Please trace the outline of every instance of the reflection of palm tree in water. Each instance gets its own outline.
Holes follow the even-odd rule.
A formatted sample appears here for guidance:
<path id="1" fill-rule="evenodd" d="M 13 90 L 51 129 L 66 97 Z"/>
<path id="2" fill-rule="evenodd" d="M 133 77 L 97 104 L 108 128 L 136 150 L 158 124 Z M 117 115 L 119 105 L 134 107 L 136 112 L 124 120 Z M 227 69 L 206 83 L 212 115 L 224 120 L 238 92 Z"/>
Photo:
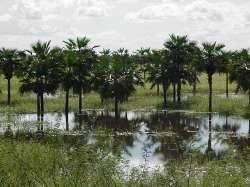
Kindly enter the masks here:
<path id="1" fill-rule="evenodd" d="M 41 112 L 39 108 L 37 111 L 37 117 L 38 127 L 38 131 L 43 131 L 43 127 L 44 117 L 44 113 L 42 110 Z M 38 101 L 40 102 L 39 99 Z"/>
<path id="2" fill-rule="evenodd" d="M 212 114 L 210 111 L 209 116 L 209 131 L 208 140 L 208 144 L 207 153 L 209 153 L 213 151 L 212 148 Z"/>
<path id="3" fill-rule="evenodd" d="M 186 145 L 185 144 L 190 141 L 193 137 L 193 133 L 188 132 L 190 131 L 193 132 L 197 131 L 198 127 L 201 122 L 199 119 L 194 116 L 188 116 L 182 113 L 160 113 L 156 113 L 151 115 L 149 120 L 147 124 L 148 130 L 149 128 L 151 132 L 155 132 L 148 137 L 152 139 L 153 144 L 159 144 L 158 148 L 155 150 L 155 154 L 159 154 L 159 153 L 163 154 L 165 159 L 170 158 L 181 158 L 185 150 Z"/>
<path id="4" fill-rule="evenodd" d="M 138 132 L 139 128 L 139 125 L 133 120 L 128 120 L 128 117 L 126 113 L 124 117 L 121 117 L 118 118 L 107 113 L 104 114 L 103 112 L 99 113 L 94 112 L 90 114 L 86 113 L 79 116 L 75 116 L 75 122 L 79 123 L 79 127 L 76 127 L 80 130 L 89 129 L 93 134 L 96 142 L 101 144 L 105 144 L 105 149 L 110 151 L 115 155 L 119 156 L 123 152 L 128 153 L 126 154 L 130 155 L 129 151 L 129 147 L 132 147 L 134 143 L 136 140 L 135 132 Z M 82 125 L 83 123 L 86 124 L 84 127 Z M 107 133 L 102 133 L 106 131 L 107 129 Z"/>
<path id="5" fill-rule="evenodd" d="M 65 111 L 65 117 L 66 127 L 66 131 L 69 131 L 69 118 L 68 111 Z M 67 109 L 66 108 L 66 110 L 67 110 Z"/>
<path id="6" fill-rule="evenodd" d="M 249 119 L 249 140 L 250 138 L 250 117 Z"/>

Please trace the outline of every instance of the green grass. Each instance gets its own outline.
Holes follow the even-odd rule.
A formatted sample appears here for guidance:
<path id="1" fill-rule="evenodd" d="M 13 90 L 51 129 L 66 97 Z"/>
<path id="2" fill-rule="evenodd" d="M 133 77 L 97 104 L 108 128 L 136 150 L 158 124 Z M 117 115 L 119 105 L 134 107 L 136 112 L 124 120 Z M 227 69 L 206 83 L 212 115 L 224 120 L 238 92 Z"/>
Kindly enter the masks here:
<path id="1" fill-rule="evenodd" d="M 159 171 L 149 172 L 145 164 L 138 168 L 131 169 L 131 172 L 124 172 L 118 163 L 121 162 L 118 158 L 114 158 L 103 149 L 104 146 L 87 145 L 82 143 L 71 145 L 58 143 L 61 136 L 57 137 L 53 136 L 53 142 L 41 143 L 34 140 L 32 142 L 8 140 L 4 139 L 0 140 L 0 180 L 1 186 L 69 186 L 108 187 L 112 186 L 123 187 L 128 186 L 132 187 L 143 186 L 148 187 L 159 186 L 173 186 L 188 187 L 203 186 L 210 187 L 214 186 L 227 187 L 245 187 L 249 186 L 250 166 L 249 158 L 243 159 L 241 155 L 229 152 L 226 156 L 220 159 L 213 159 L 208 156 L 203 157 L 198 155 L 194 152 L 187 152 L 184 160 L 173 160 L 167 163 L 164 171 Z M 249 148 L 245 152 L 249 154 Z"/>
<path id="2" fill-rule="evenodd" d="M 216 74 L 214 77 L 213 91 L 213 111 L 216 112 L 227 113 L 235 115 L 248 116 L 249 112 L 248 101 L 248 97 L 242 94 L 239 98 L 236 99 L 231 96 L 227 99 L 222 97 L 225 93 L 225 75 Z M 19 82 L 15 77 L 12 81 L 11 89 L 12 93 L 12 105 L 8 108 L 6 104 L 7 95 L 6 91 L 7 81 L 1 78 L 0 88 L 2 92 L 0 96 L 0 112 L 28 113 L 32 113 L 36 112 L 36 99 L 35 95 L 31 93 L 29 94 L 20 95 L 19 90 Z M 178 109 L 183 110 L 187 110 L 199 112 L 208 112 L 208 87 L 206 75 L 200 75 L 200 82 L 197 86 L 197 96 L 194 97 L 191 95 L 192 91 L 192 86 L 184 85 L 182 95 L 189 94 L 186 100 L 184 100 L 180 106 L 173 106 L 172 99 L 172 88 L 169 89 L 168 98 L 169 100 L 167 109 L 172 110 Z M 147 83 L 144 87 L 138 87 L 135 93 L 130 97 L 128 102 L 120 105 L 121 110 L 141 110 L 162 109 L 162 104 L 163 100 L 162 96 L 157 96 L 156 88 L 150 89 L 151 84 Z M 114 104 L 112 100 L 107 101 L 102 105 L 99 95 L 94 92 L 84 95 L 83 106 L 86 109 L 103 109 L 114 110 Z M 64 111 L 64 93 L 61 89 L 57 94 L 57 98 L 45 98 L 45 112 L 59 112 Z M 77 111 L 78 107 L 78 98 L 71 93 L 70 102 L 70 109 L 73 111 Z M 234 94 L 235 88 L 235 84 L 230 84 L 229 89 L 230 95 Z"/>

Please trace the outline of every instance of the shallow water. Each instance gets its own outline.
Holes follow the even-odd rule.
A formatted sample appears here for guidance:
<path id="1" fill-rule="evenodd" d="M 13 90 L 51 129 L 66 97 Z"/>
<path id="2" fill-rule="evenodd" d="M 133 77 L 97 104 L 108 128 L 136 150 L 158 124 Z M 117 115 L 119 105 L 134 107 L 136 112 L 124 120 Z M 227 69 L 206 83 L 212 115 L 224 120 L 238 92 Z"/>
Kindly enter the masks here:
<path id="1" fill-rule="evenodd" d="M 243 147 L 250 144 L 250 123 L 249 119 L 216 114 L 212 114 L 211 127 L 209 124 L 209 114 L 204 114 L 177 112 L 156 111 L 148 112 L 137 112 L 133 111 L 121 113 L 121 117 L 117 120 L 114 116 L 114 113 L 110 113 L 102 111 L 89 111 L 80 116 L 70 112 L 68 127 L 66 127 L 65 115 L 61 113 L 48 113 L 44 115 L 43 123 L 38 123 L 36 114 L 8 115 L 0 115 L 0 133 L 3 134 L 6 130 L 10 130 L 15 133 L 19 131 L 35 132 L 43 130 L 55 130 L 64 134 L 68 128 L 70 134 L 85 134 L 84 141 L 89 144 L 100 142 L 104 143 L 109 146 L 105 147 L 114 155 L 119 156 L 128 161 L 129 167 L 145 165 L 149 168 L 164 168 L 164 163 L 171 159 L 182 158 L 185 151 L 190 148 L 194 149 L 198 149 L 201 153 L 205 153 L 208 149 L 212 149 L 216 155 L 222 155 L 232 144 L 236 145 L 238 152 Z M 103 129 L 107 130 L 111 133 L 105 134 Z"/>

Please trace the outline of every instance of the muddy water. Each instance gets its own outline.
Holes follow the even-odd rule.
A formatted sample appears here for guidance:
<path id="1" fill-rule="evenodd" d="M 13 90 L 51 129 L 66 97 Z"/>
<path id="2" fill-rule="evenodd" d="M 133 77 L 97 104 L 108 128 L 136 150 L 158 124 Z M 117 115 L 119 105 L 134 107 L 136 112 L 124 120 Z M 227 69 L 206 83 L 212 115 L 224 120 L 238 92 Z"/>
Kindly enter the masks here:
<path id="1" fill-rule="evenodd" d="M 170 159 L 182 158 L 185 151 L 190 148 L 199 150 L 203 154 L 210 148 L 217 155 L 222 155 L 233 143 L 238 148 L 238 152 L 243 147 L 250 144 L 250 124 L 249 119 L 216 114 L 209 115 L 207 114 L 199 114 L 195 113 L 155 111 L 151 112 L 122 112 L 120 118 L 116 119 L 113 113 L 98 111 L 89 111 L 80 116 L 73 113 L 69 113 L 69 124 L 66 128 L 65 116 L 61 113 L 46 113 L 42 123 L 38 123 L 36 114 L 8 115 L 0 115 L 0 133 L 4 134 L 7 130 L 11 130 L 14 134 L 20 131 L 32 132 L 53 130 L 64 134 L 69 128 L 69 134 L 85 134 L 84 142 L 91 144 L 101 142 L 106 144 L 111 153 L 125 159 L 131 167 L 147 164 L 147 168 L 163 167 L 165 162 Z M 104 133 L 103 129 L 108 130 L 109 134 Z M 211 123 L 209 123 L 209 117 L 211 117 Z"/>

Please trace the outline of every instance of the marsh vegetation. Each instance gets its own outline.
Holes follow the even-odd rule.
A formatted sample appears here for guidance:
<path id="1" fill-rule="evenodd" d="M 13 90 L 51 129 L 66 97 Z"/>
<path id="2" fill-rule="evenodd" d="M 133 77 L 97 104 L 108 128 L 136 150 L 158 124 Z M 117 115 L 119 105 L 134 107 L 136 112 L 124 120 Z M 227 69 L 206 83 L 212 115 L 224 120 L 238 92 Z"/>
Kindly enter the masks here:
<path id="1" fill-rule="evenodd" d="M 4 186 L 226 186 L 250 186 L 250 118 L 249 95 L 250 55 L 248 50 L 228 51 L 224 45 L 215 42 L 199 44 L 185 36 L 171 35 L 161 49 L 142 48 L 132 53 L 123 48 L 113 51 L 107 49 L 99 50 L 100 46 L 90 44 L 90 40 L 86 37 L 67 40 L 63 42 L 64 47 L 52 47 L 50 41 L 33 43 L 30 50 L 0 49 L 1 88 L 0 107 L 0 183 Z"/>

